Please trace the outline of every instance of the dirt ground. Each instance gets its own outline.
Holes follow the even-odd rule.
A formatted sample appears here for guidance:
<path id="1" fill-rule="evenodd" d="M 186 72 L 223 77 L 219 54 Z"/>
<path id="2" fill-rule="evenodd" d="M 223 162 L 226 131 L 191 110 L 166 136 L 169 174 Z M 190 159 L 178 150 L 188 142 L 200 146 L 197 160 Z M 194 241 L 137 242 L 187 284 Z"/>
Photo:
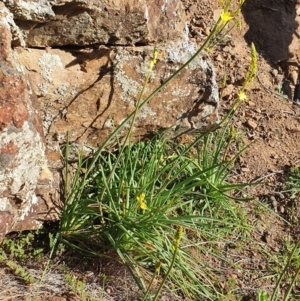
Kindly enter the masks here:
<path id="1" fill-rule="evenodd" d="M 246 0 L 242 12 L 242 30 L 236 28 L 228 35 L 228 40 L 214 49 L 210 54 L 215 66 L 218 82 L 221 88 L 222 79 L 226 74 L 227 85 L 222 94 L 220 111 L 224 113 L 233 103 L 235 95 L 241 86 L 250 62 L 250 43 L 254 43 L 258 52 L 258 72 L 256 78 L 247 89 L 248 100 L 240 108 L 234 118 L 236 130 L 245 144 L 251 143 L 239 160 L 239 165 L 233 177 L 234 181 L 256 183 L 263 180 L 264 184 L 251 186 L 248 191 L 256 200 L 245 204 L 249 220 L 256 220 L 256 229 L 253 233 L 253 240 L 265 245 L 276 252 L 281 250 L 284 239 L 289 236 L 292 241 L 299 235 L 300 205 L 292 206 L 288 195 L 281 192 L 287 172 L 292 168 L 300 165 L 300 104 L 294 104 L 292 100 L 296 83 L 298 79 L 298 70 L 300 62 L 300 4 L 295 0 Z M 228 258 L 235 258 L 236 262 L 244 261 L 238 265 L 244 271 L 224 269 L 224 275 L 220 276 L 221 287 L 225 292 L 230 290 L 229 284 L 234 280 L 236 286 L 244 300 L 252 300 L 253 294 L 259 289 L 270 290 L 275 284 L 266 277 L 266 258 L 250 246 L 248 250 L 226 250 Z M 189 26 L 191 37 L 200 44 L 207 36 L 220 12 L 219 0 L 182 0 L 190 20 Z M 55 297 L 43 297 L 39 300 L 76 300 L 76 297 L 66 293 L 63 284 L 59 284 L 58 291 Z M 105 289 L 105 300 L 116 300 L 118 284 Z M 266 214 L 257 211 L 257 200 L 279 215 Z M 120 288 L 128 299 L 135 293 L 122 284 Z M 17 295 L 16 290 L 12 289 L 12 294 L 16 294 L 16 298 L 0 297 L 0 300 L 22 300 Z M 90 279 L 92 284 L 93 274 L 87 275 L 81 273 L 81 278 Z M 115 271 L 126 272 L 120 267 L 110 267 Z M 177 300 L 165 296 L 160 300 Z M 237 300 L 232 296 L 225 300 Z M 284 222 L 280 217 L 286 219 L 290 224 Z M 28 288 L 18 286 L 22 290 Z M 18 284 L 10 283 L 11 287 Z M 293 206 L 293 216 L 291 214 Z"/>

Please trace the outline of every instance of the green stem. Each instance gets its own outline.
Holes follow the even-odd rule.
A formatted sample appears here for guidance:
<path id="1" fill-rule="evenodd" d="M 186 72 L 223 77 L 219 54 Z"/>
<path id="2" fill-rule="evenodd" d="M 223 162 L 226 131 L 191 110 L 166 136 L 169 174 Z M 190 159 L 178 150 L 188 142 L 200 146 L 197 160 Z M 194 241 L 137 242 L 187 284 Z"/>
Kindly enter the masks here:
<path id="1" fill-rule="evenodd" d="M 291 282 L 287 291 L 284 297 L 283 301 L 288 301 L 291 291 L 294 285 L 298 275 L 300 271 L 300 265 L 299 265 L 296 271 L 294 276 L 293 277 L 292 282 Z"/>
<path id="2" fill-rule="evenodd" d="M 161 283 L 159 287 L 160 288 L 158 288 L 153 300 L 151 301 L 156 301 L 162 289 L 162 288 L 166 281 L 175 263 L 175 259 L 178 251 L 179 245 L 180 244 L 175 243 L 175 249 L 174 251 L 172 260 L 170 266 Z"/>
<path id="3" fill-rule="evenodd" d="M 147 85 L 151 76 L 152 72 L 153 65 L 152 64 L 152 68 L 150 64 L 147 74 L 147 75 L 145 80 L 137 102 L 136 108 L 133 112 L 132 119 L 130 125 L 129 131 L 127 133 L 124 141 L 122 144 L 121 148 L 114 164 L 107 179 L 107 183 L 109 183 L 111 179 L 114 174 L 115 170 L 118 165 L 120 161 L 127 143 L 130 139 L 131 135 L 133 131 L 134 124 L 137 117 L 137 115 L 140 109 L 140 103 L 141 103 L 144 92 Z M 98 198 L 99 206 L 101 206 L 101 202 L 105 193 L 106 189 L 104 188 Z M 156 49 L 153 50 L 156 51 Z"/>
<path id="4" fill-rule="evenodd" d="M 277 282 L 274 290 L 273 291 L 270 301 L 274 301 L 276 300 L 275 298 L 277 293 L 279 289 L 279 287 L 284 276 L 291 263 L 292 257 L 293 259 L 294 254 L 298 248 L 300 244 L 300 238 L 299 238 L 292 251 L 282 272 Z"/>
<path id="5" fill-rule="evenodd" d="M 145 301 L 149 293 L 151 287 L 152 287 L 154 280 L 156 277 L 156 272 L 154 272 L 150 283 L 148 287 L 146 292 L 145 293 L 142 300 L 140 301 Z"/>

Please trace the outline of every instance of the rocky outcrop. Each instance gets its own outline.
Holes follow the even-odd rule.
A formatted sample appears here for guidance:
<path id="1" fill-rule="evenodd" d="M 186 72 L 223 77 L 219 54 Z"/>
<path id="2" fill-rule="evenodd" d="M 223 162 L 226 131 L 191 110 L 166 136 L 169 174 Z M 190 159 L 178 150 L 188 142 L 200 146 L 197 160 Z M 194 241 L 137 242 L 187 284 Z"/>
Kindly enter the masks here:
<path id="1" fill-rule="evenodd" d="M 185 14 L 180 1 L 137 1 L 129 0 L 125 1 L 45 0 L 24 1 L 20 0 L 0 3 L 7 24 L 1 24 L 6 31 L 1 31 L 1 39 L 5 40 L 6 57 L 2 58 L 0 65 L 4 86 L 0 101 L 5 109 L 0 112 L 1 127 L 0 132 L 1 141 L 0 158 L 14 158 L 0 160 L 0 174 L 6 174 L 0 181 L 3 189 L 0 193 L 1 211 L 12 219 L 0 220 L 0 225 L 10 225 L 2 234 L 15 229 L 12 222 L 20 205 L 13 201 L 17 194 L 19 203 L 26 205 L 28 210 L 23 214 L 34 222 L 38 216 L 32 217 L 27 213 L 33 211 L 33 203 L 39 204 L 41 199 L 48 205 L 42 209 L 46 212 L 53 207 L 50 203 L 58 200 L 60 176 L 58 172 L 62 167 L 60 146 L 66 141 L 67 131 L 71 142 L 89 149 L 99 146 L 113 129 L 119 124 L 135 109 L 137 98 L 144 82 L 155 43 L 159 51 L 158 59 L 145 92 L 145 98 L 196 52 L 197 46 L 189 40 Z M 218 121 L 218 92 L 213 67 L 207 55 L 202 54 L 167 86 L 162 89 L 139 113 L 135 126 L 134 135 L 140 137 L 148 136 L 160 129 L 169 128 L 168 137 L 172 138 L 184 132 L 190 133 L 203 131 Z M 15 129 L 23 140 L 18 144 L 14 134 Z M 35 99 L 40 109 L 39 114 L 33 105 Z M 21 157 L 26 158 L 25 162 L 19 161 Z M 15 172 L 19 168 L 23 174 Z M 43 140 L 44 136 L 46 143 L 46 151 Z M 21 184 L 11 185 L 16 181 Z M 34 211 L 41 213 L 41 208 Z M 6 58 L 11 57 L 11 62 Z"/>
<path id="2" fill-rule="evenodd" d="M 0 2 L 0 43 L 1 47 L 0 54 L 0 81 L 1 85 L 0 94 L 0 242 L 7 232 L 28 229 L 37 229 L 41 224 L 36 218 L 43 208 L 35 192 L 40 176 L 41 170 L 46 163 L 45 148 L 45 144 L 41 120 L 39 116 L 36 104 L 36 98 L 25 75 L 13 55 L 11 49 L 11 29 L 10 25 L 13 21 L 8 10 Z M 34 213 L 35 218 L 31 218 Z"/>

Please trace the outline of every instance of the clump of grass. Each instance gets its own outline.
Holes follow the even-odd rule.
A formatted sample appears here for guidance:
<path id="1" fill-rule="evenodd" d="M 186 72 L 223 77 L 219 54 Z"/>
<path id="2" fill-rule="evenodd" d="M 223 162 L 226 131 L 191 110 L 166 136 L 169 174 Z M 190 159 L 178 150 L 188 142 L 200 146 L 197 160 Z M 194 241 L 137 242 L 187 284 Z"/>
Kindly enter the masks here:
<path id="1" fill-rule="evenodd" d="M 214 132 L 203 133 L 196 137 L 193 142 L 186 145 L 178 145 L 164 139 L 163 135 L 157 135 L 149 141 L 143 141 L 135 144 L 131 143 L 131 135 L 135 119 L 140 109 L 189 64 L 203 50 L 211 47 L 222 38 L 228 22 L 238 15 L 240 7 L 244 1 L 239 1 L 239 9 L 229 12 L 231 0 L 224 3 L 224 10 L 208 38 L 196 53 L 147 98 L 143 101 L 143 92 L 148 82 L 158 54 L 156 48 L 149 64 L 149 70 L 143 89 L 138 98 L 136 110 L 120 125 L 112 133 L 98 150 L 90 158 L 84 158 L 78 152 L 78 160 L 75 172 L 70 180 L 70 166 L 66 164 L 65 202 L 62 209 L 59 231 L 57 239 L 74 249 L 91 256 L 102 256 L 107 249 L 113 249 L 128 269 L 145 295 L 144 299 L 154 291 L 153 279 L 159 275 L 163 277 L 154 297 L 156 300 L 167 279 L 175 285 L 175 289 L 192 298 L 206 298 L 213 301 L 218 294 L 214 284 L 214 267 L 210 267 L 200 256 L 193 256 L 189 251 L 191 247 L 197 249 L 200 254 L 206 254 L 213 241 L 225 241 L 229 233 L 246 231 L 247 227 L 239 218 L 234 208 L 232 193 L 244 186 L 230 183 L 226 180 L 233 169 L 238 153 L 230 158 L 227 156 L 234 137 L 231 127 L 230 119 L 242 101 L 246 100 L 245 88 L 253 78 L 256 70 L 256 51 L 252 45 L 252 61 L 250 70 L 246 76 L 246 80 L 231 111 L 221 123 L 222 128 Z M 118 141 L 118 134 L 127 122 L 131 122 L 130 128 L 123 142 Z M 118 151 L 108 153 L 104 148 L 112 141 L 116 141 Z M 69 155 L 68 142 L 65 151 L 66 163 Z M 178 228 L 181 234 L 179 240 Z"/>
<path id="2" fill-rule="evenodd" d="M 142 142 L 128 146 L 124 149 L 117 165 L 118 152 L 114 153 L 103 153 L 96 164 L 89 182 L 85 184 L 85 189 L 81 192 L 80 201 L 76 199 L 68 206 L 61 226 L 62 241 L 73 248 L 92 254 L 101 256 L 104 249 L 115 249 L 123 262 L 128 266 L 140 287 L 146 289 L 146 282 L 148 271 L 154 268 L 156 262 L 162 262 L 161 270 L 165 273 L 171 264 L 173 251 L 172 247 L 175 227 L 183 227 L 190 237 L 202 237 L 207 239 L 222 236 L 222 232 L 226 233 L 240 230 L 244 227 L 236 216 L 227 192 L 241 187 L 239 185 L 226 183 L 224 179 L 224 174 L 230 162 L 218 160 L 216 153 L 220 154 L 220 150 L 215 150 L 215 157 L 205 156 L 211 146 L 203 135 L 196 138 L 194 143 L 186 146 L 175 146 L 163 140 L 159 136 L 148 142 Z M 198 245 L 194 240 L 184 235 L 182 239 L 182 248 L 178 252 L 178 258 L 170 274 L 170 279 L 177 284 L 187 282 L 186 278 L 193 279 L 194 288 L 186 283 L 185 291 L 194 290 L 195 294 L 209 295 L 207 289 L 201 283 L 200 278 L 205 282 L 210 278 L 208 270 L 194 269 L 195 263 L 186 251 L 190 245 Z M 190 152 L 192 148 L 198 149 L 197 156 L 192 156 Z M 219 144 L 225 143 L 220 137 Z M 206 264 L 198 262 L 198 266 Z M 106 181 L 110 176 L 111 182 Z M 87 168 L 83 163 L 82 168 Z M 103 196 L 99 199 L 104 190 Z"/>

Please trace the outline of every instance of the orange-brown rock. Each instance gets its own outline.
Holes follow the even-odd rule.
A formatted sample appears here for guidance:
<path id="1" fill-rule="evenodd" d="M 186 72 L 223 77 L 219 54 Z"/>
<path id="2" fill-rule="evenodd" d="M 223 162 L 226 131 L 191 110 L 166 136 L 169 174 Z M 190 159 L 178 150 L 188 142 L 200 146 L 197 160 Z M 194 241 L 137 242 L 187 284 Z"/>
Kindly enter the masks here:
<path id="1" fill-rule="evenodd" d="M 0 242 L 6 233 L 17 230 L 36 229 L 40 227 L 41 223 L 38 218 L 42 210 L 45 210 L 41 204 L 35 192 L 39 179 L 41 168 L 46 163 L 44 138 L 41 120 L 38 116 L 37 108 L 34 103 L 35 97 L 32 91 L 25 75 L 17 67 L 17 63 L 12 55 L 11 44 L 11 36 L 10 27 L 7 21 L 14 22 L 9 19 L 10 14 L 1 1 L 0 6 L 0 12 L 2 19 L 0 23 L 0 83 L 1 87 L 0 92 Z"/>

